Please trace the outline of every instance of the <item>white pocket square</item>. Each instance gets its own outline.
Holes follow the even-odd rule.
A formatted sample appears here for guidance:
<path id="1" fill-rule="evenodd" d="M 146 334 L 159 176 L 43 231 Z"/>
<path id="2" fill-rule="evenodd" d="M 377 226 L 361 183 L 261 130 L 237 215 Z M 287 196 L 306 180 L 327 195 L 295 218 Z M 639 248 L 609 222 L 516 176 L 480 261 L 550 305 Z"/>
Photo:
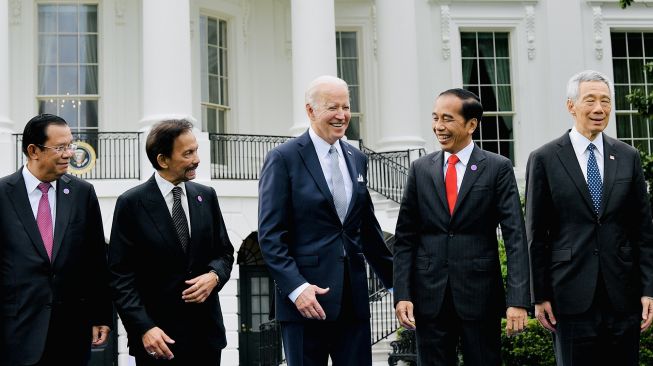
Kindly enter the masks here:
<path id="1" fill-rule="evenodd" d="M 357 181 L 360 182 L 364 182 L 364 179 L 362 175 L 360 173 L 357 178 Z"/>

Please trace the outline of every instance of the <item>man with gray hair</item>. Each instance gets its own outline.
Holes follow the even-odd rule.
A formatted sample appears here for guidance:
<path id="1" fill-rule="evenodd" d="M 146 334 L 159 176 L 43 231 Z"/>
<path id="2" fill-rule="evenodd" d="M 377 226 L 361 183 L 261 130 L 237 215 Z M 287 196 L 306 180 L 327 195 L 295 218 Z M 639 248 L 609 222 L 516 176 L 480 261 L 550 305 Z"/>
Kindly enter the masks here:
<path id="1" fill-rule="evenodd" d="M 557 365 L 638 365 L 639 333 L 649 328 L 653 320 L 653 222 L 639 155 L 636 149 L 603 133 L 608 123 L 614 96 L 612 82 L 600 72 L 587 70 L 574 75 L 568 82 L 566 106 L 574 121 L 574 127 L 561 137 L 532 152 L 528 161 L 526 177 L 526 223 L 531 261 L 533 296 L 536 319 L 553 333 Z"/>
<path id="2" fill-rule="evenodd" d="M 329 356 L 335 366 L 371 366 L 370 317 L 366 267 L 363 261 L 367 260 L 386 286 L 392 287 L 392 257 L 384 242 L 367 188 L 367 157 L 357 149 L 342 140 L 351 118 L 348 86 L 343 80 L 332 76 L 323 76 L 314 80 L 308 87 L 305 107 L 310 123 L 308 131 L 270 151 L 263 166 L 259 186 L 259 242 L 263 256 L 276 285 L 275 303 L 276 318 L 280 323 L 288 366 L 326 366 Z"/>

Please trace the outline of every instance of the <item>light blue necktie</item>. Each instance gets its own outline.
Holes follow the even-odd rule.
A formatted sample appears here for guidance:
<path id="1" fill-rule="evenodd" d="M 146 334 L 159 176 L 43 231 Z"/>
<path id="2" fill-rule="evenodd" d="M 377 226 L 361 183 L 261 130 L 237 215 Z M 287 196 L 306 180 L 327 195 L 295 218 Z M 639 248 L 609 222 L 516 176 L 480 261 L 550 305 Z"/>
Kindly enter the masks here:
<path id="1" fill-rule="evenodd" d="M 335 146 L 331 145 L 329 152 L 331 175 L 331 188 L 336 210 L 341 222 L 344 222 L 347 211 L 347 200 L 343 175 L 339 166 L 339 161 L 338 152 Z"/>
<path id="2" fill-rule="evenodd" d="M 596 147 L 594 144 L 590 143 L 587 148 L 589 155 L 587 167 L 587 182 L 590 193 L 593 203 L 595 214 L 598 216 L 601 204 L 602 188 L 602 180 L 599 171 L 594 150 Z"/>

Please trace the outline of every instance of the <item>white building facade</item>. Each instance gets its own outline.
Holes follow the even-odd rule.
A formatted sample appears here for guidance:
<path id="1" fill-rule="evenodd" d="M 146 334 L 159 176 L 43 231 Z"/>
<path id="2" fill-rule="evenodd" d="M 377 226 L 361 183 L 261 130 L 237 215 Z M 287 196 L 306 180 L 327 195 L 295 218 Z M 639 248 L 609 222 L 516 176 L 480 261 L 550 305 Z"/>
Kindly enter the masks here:
<path id="1" fill-rule="evenodd" d="M 197 181 L 216 188 L 231 240 L 239 254 L 238 263 L 258 269 L 245 271 L 235 264 L 231 280 L 220 293 L 229 343 L 223 354 L 223 365 L 250 364 L 245 355 L 258 352 L 246 333 L 268 320 L 269 282 L 256 258 L 247 262 L 246 254 L 256 256 L 256 245 L 243 247 L 257 230 L 257 167 L 271 136 L 294 136 L 304 132 L 309 125 L 304 109 L 304 90 L 310 81 L 321 74 L 338 75 L 350 83 L 353 117 L 348 137 L 377 152 L 407 151 L 411 160 L 418 149 L 439 150 L 431 129 L 431 112 L 435 96 L 448 88 L 464 87 L 478 93 L 487 112 L 474 138 L 483 148 L 505 155 L 513 161 L 517 178 L 522 182 L 529 152 L 563 133 L 573 124 L 565 107 L 565 84 L 571 75 L 583 69 L 601 70 L 616 81 L 615 107 L 606 133 L 653 153 L 653 123 L 638 116 L 624 97 L 635 89 L 653 92 L 653 72 L 643 72 L 644 63 L 653 62 L 653 0 L 638 0 L 628 9 L 619 8 L 617 0 L 111 0 L 0 0 L 0 155 L 0 177 L 14 172 L 22 163 L 18 140 L 26 122 L 37 113 L 55 113 L 67 119 L 76 137 L 91 144 L 97 157 L 94 169 L 82 176 L 93 182 L 101 202 L 105 233 L 108 238 L 116 196 L 152 176 L 143 148 L 144 137 L 152 124 L 168 118 L 186 118 L 194 122 L 202 156 Z M 379 206 L 383 230 L 394 233 L 393 205 L 389 210 Z M 251 153 L 248 142 L 255 141 L 262 153 Z M 127 364 L 125 349 L 121 349 L 120 364 Z M 245 173 L 243 164 L 254 170 Z M 239 164 L 241 171 L 229 170 Z"/>

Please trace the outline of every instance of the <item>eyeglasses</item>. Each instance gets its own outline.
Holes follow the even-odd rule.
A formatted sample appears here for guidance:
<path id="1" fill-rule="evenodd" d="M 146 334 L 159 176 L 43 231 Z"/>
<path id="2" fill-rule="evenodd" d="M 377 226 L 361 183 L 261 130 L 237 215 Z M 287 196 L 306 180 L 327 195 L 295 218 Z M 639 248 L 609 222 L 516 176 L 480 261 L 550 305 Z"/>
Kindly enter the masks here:
<path id="1" fill-rule="evenodd" d="M 54 147 L 37 144 L 37 146 L 44 148 L 50 149 L 54 151 L 58 154 L 62 154 L 65 151 L 74 151 L 77 149 L 78 145 L 76 144 L 62 145 Z"/>

